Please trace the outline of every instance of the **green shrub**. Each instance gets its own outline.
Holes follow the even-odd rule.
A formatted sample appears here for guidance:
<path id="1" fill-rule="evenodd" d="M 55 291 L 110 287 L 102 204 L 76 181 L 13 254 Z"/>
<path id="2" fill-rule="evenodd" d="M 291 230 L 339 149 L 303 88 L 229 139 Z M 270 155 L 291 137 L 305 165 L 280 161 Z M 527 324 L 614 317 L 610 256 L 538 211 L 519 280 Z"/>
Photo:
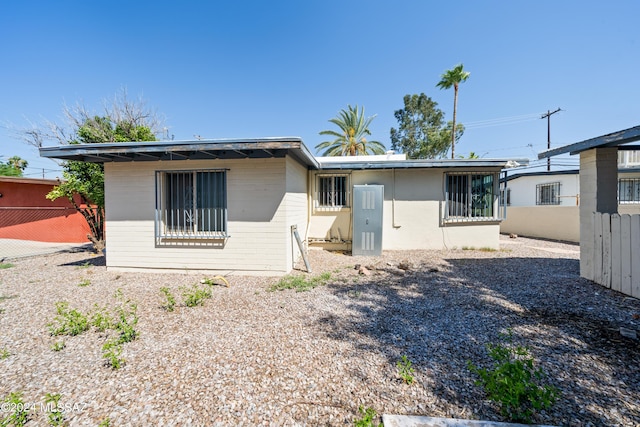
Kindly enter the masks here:
<path id="1" fill-rule="evenodd" d="M 331 273 L 326 272 L 318 276 L 311 277 L 307 279 L 304 275 L 288 275 L 283 277 L 275 284 L 268 289 L 270 291 L 278 291 L 288 289 L 294 289 L 298 292 L 308 291 L 320 285 L 324 285 L 331 279 Z"/>
<path id="2" fill-rule="evenodd" d="M 489 399 L 499 404 L 502 416 L 513 422 L 521 422 L 530 423 L 535 411 L 550 408 L 558 398 L 558 390 L 552 386 L 539 384 L 545 374 L 541 368 L 535 369 L 533 361 L 527 348 L 520 346 L 512 346 L 511 330 L 507 335 L 501 336 L 508 342 L 504 344 L 487 344 L 488 354 L 494 361 L 493 366 L 489 368 L 479 368 L 469 361 L 468 366 L 471 372 L 476 374 L 481 378 L 475 382 L 484 388 Z"/>
<path id="3" fill-rule="evenodd" d="M 374 427 L 379 425 L 378 420 L 377 422 L 378 415 L 373 408 L 367 407 L 366 409 L 360 406 L 359 411 L 362 416 L 354 421 L 354 427 Z"/>
<path id="4" fill-rule="evenodd" d="M 413 376 L 414 370 L 412 367 L 412 362 L 408 359 L 406 355 L 403 355 L 401 360 L 397 361 L 396 365 L 398 372 L 400 376 L 406 384 L 410 385 L 415 381 Z"/>
<path id="5" fill-rule="evenodd" d="M 63 335 L 68 335 L 73 336 L 78 335 L 88 330 L 90 326 L 87 316 L 74 309 L 69 309 L 67 302 L 56 302 L 56 308 L 57 316 L 55 317 L 53 322 L 48 325 L 50 333 L 54 336 Z"/>
<path id="6" fill-rule="evenodd" d="M 173 312 L 175 307 L 176 302 L 175 298 L 171 292 L 170 291 L 168 287 L 162 287 L 161 289 L 160 287 L 160 292 L 164 295 L 165 299 L 165 301 L 163 305 L 162 306 L 166 311 Z"/>
<path id="7" fill-rule="evenodd" d="M 3 348 L 4 349 L 0 349 L 0 360 L 6 359 L 11 355 L 9 351 L 7 349 Z"/>

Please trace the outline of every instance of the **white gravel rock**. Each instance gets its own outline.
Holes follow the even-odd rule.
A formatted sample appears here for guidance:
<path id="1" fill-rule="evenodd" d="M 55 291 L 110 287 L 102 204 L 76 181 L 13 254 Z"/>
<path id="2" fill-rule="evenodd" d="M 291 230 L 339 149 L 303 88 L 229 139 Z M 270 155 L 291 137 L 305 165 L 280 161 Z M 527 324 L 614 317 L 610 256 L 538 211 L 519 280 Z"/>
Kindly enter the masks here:
<path id="1" fill-rule="evenodd" d="M 619 334 L 621 330 L 639 331 L 640 302 L 580 278 L 577 245 L 502 236 L 502 250 L 390 251 L 380 257 L 364 258 L 317 250 L 309 251 L 313 273 L 331 272 L 329 283 L 306 292 L 267 290 L 278 278 L 227 276 L 231 287 L 213 286 L 213 297 L 197 308 L 183 306 L 180 288 L 201 282 L 202 275 L 179 273 L 122 273 L 106 271 L 103 258 L 84 252 L 49 255 L 14 261 L 14 267 L 0 271 L 0 349 L 11 354 L 0 362 L 0 399 L 19 390 L 25 402 L 42 403 L 46 393 L 60 393 L 62 403 L 79 406 L 65 415 L 70 426 L 96 425 L 109 417 L 112 426 L 235 425 L 352 425 L 360 405 L 382 413 L 477 419 L 502 420 L 494 404 L 487 400 L 466 363 L 489 364 L 484 344 L 497 341 L 500 333 L 512 329 L 515 343 L 526 346 L 562 396 L 553 408 L 536 416 L 536 423 L 571 426 L 603 425 L 640 426 L 640 342 Z M 122 346 L 126 364 L 117 371 L 105 366 L 101 348 L 107 336 L 93 330 L 74 337 L 50 337 L 47 326 L 55 316 L 55 302 L 62 301 L 85 313 L 100 305 L 113 305 L 116 288 L 137 304 L 139 338 Z M 416 382 L 410 386 L 401 382 L 395 364 L 404 354 L 413 362 Z M 168 287 L 179 301 L 174 312 L 164 311 L 159 288 Z M 34 413 L 28 426 L 46 424 L 46 414 Z M 356 264 L 371 266 L 371 276 L 359 275 Z M 387 270 L 387 266 L 405 265 L 403 277 Z M 55 341 L 64 341 L 67 347 L 57 353 L 50 349 Z M 77 286 L 87 278 L 90 286 Z"/>

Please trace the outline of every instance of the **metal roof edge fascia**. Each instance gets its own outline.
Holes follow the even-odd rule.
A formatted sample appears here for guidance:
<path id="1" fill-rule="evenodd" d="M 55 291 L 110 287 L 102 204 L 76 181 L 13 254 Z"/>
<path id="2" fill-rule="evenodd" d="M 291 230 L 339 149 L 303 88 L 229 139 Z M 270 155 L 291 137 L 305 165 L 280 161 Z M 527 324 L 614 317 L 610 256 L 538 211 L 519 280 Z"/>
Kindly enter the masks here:
<path id="1" fill-rule="evenodd" d="M 354 162 L 320 163 L 320 170 L 344 170 L 349 169 L 353 170 L 364 169 L 398 169 L 421 168 L 455 168 L 464 167 L 468 168 L 479 167 L 487 167 L 504 168 L 510 160 L 444 160 L 426 161 L 406 160 L 400 161 L 360 162 Z"/>

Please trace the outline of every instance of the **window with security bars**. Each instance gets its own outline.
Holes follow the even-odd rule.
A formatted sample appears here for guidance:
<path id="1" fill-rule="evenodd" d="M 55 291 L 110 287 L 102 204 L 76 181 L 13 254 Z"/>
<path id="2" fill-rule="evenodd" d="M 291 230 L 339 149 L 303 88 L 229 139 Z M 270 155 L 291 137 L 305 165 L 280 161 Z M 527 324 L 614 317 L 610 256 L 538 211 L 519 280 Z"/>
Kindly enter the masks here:
<path id="1" fill-rule="evenodd" d="M 511 188 L 507 187 L 505 188 L 501 188 L 500 191 L 500 205 L 503 206 L 510 206 L 511 204 Z"/>
<path id="2" fill-rule="evenodd" d="M 618 203 L 625 204 L 640 203 L 640 178 L 625 178 L 618 180 Z"/>
<path id="3" fill-rule="evenodd" d="M 331 176 L 318 176 L 317 187 L 317 206 L 323 208 L 332 208 L 349 207 L 348 175 L 333 175 Z"/>
<path id="4" fill-rule="evenodd" d="M 196 170 L 194 171 L 160 171 L 156 173 L 156 239 L 218 239 L 227 237 L 227 208 L 226 185 L 226 170 Z"/>
<path id="5" fill-rule="evenodd" d="M 536 205 L 560 205 L 560 182 L 554 182 L 556 183 L 538 184 L 536 187 Z"/>
<path id="6" fill-rule="evenodd" d="M 452 222 L 483 221 L 495 221 L 501 219 L 498 214 L 496 203 L 499 195 L 496 185 L 498 181 L 499 177 L 497 173 L 447 173 L 445 181 L 445 191 L 446 195 L 445 202 L 445 220 Z"/>

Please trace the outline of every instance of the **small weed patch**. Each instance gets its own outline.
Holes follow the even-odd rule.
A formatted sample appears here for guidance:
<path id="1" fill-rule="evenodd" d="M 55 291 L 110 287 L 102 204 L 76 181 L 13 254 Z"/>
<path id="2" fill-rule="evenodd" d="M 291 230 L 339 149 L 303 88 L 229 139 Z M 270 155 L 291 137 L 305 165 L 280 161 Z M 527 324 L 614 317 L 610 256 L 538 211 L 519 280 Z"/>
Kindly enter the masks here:
<path id="1" fill-rule="evenodd" d="M 15 264 L 9 263 L 0 263 L 0 269 L 6 269 L 11 268 L 15 266 Z"/>
<path id="2" fill-rule="evenodd" d="M 558 390 L 551 386 L 538 384 L 545 375 L 541 368 L 535 369 L 532 358 L 527 348 L 520 346 L 513 346 L 511 331 L 502 336 L 506 343 L 486 345 L 489 355 L 495 362 L 491 368 L 479 368 L 469 361 L 467 367 L 481 378 L 475 384 L 482 386 L 491 400 L 499 404 L 501 414 L 510 421 L 530 423 L 535 411 L 550 408 L 558 398 Z"/>
<path id="3" fill-rule="evenodd" d="M 124 365 L 125 361 L 121 356 L 122 352 L 122 342 L 118 339 L 111 338 L 105 342 L 102 348 L 103 356 L 106 360 L 106 364 L 113 369 L 118 369 Z"/>
<path id="4" fill-rule="evenodd" d="M 77 285 L 80 287 L 86 287 L 91 285 L 91 283 L 89 279 L 84 279 Z"/>
<path id="5" fill-rule="evenodd" d="M 67 345 L 63 342 L 65 341 L 57 341 L 52 345 L 51 349 L 56 352 L 63 350 L 66 346 Z"/>
<path id="6" fill-rule="evenodd" d="M 414 381 L 414 370 L 412 367 L 412 362 L 408 359 L 406 355 L 403 355 L 401 360 L 397 361 L 396 365 L 399 374 L 402 379 L 406 384 L 411 385 Z"/>
<path id="7" fill-rule="evenodd" d="M 48 325 L 49 327 L 50 334 L 54 336 L 65 335 L 76 336 L 88 330 L 90 326 L 87 316 L 74 309 L 69 309 L 67 302 L 58 302 L 56 305 L 57 316 L 55 317 L 53 322 Z"/>
<path id="8" fill-rule="evenodd" d="M 332 275 L 328 272 L 307 279 L 302 275 L 286 275 L 268 289 L 270 291 L 278 291 L 288 289 L 295 289 L 297 292 L 308 291 L 320 285 L 325 285 L 330 279 Z"/>
<path id="9" fill-rule="evenodd" d="M 369 407 L 365 408 L 362 406 L 359 407 L 359 412 L 362 416 L 354 421 L 354 427 L 375 427 L 380 425 L 378 421 L 378 415 L 374 409 Z"/>
<path id="10" fill-rule="evenodd" d="M 193 307 L 203 305 L 205 300 L 211 298 L 212 294 L 210 288 L 201 288 L 194 284 L 191 288 L 182 288 L 184 301 L 187 307 Z"/>
<path id="11" fill-rule="evenodd" d="M 64 425 L 64 413 L 60 409 L 60 404 L 61 394 L 56 394 L 46 393 L 44 401 L 48 411 L 48 421 L 49 425 L 54 426 L 60 426 Z"/>
<path id="12" fill-rule="evenodd" d="M 30 415 L 29 407 L 23 400 L 21 392 L 12 392 L 2 401 L 6 404 L 1 406 L 7 408 L 7 410 L 0 412 L 5 417 L 0 422 L 0 426 L 23 426 L 29 421 Z"/>
<path id="13" fill-rule="evenodd" d="M 2 360 L 6 359 L 11 355 L 9 351 L 8 350 L 3 348 L 4 349 L 0 349 L 0 360 Z"/>
<path id="14" fill-rule="evenodd" d="M 170 291 L 168 287 L 162 287 L 161 289 L 160 287 L 160 292 L 164 295 L 165 299 L 164 303 L 162 305 L 162 309 L 163 307 L 166 311 L 173 312 L 175 307 L 176 303 L 175 297 L 173 295 Z"/>

